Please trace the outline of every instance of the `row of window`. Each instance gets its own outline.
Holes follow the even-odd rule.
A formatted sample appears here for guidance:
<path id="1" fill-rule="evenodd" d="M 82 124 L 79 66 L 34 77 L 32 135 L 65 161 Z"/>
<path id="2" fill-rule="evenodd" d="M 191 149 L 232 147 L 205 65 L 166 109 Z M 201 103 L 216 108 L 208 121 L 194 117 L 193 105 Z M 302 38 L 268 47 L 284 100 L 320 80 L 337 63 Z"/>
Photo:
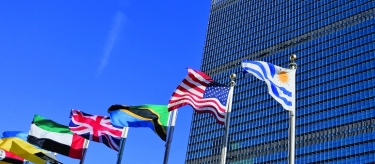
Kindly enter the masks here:
<path id="1" fill-rule="evenodd" d="M 354 19 L 358 19 L 358 17 L 354 17 L 350 19 L 356 20 Z M 220 47 L 220 45 L 215 44 L 215 47 L 219 47 L 218 46 Z M 274 40 L 278 38 L 272 37 L 273 41 Z M 205 49 L 206 49 L 207 52 L 207 45 Z M 346 21 L 342 22 L 343 23 Z M 226 41 L 228 40 L 227 38 Z M 360 17 L 362 17 L 361 15 Z M 252 36 L 251 34 L 250 36 Z M 328 26 L 327 25 L 327 27 L 328 27 Z M 251 45 L 251 42 L 250 43 Z"/>
<path id="2" fill-rule="evenodd" d="M 301 134 L 320 129 L 326 129 L 324 128 L 334 127 L 338 125 L 357 120 L 362 120 L 368 118 L 370 118 L 375 115 L 375 110 L 371 109 L 371 107 L 375 106 L 374 98 L 368 98 L 366 101 L 358 103 L 352 104 L 348 104 L 342 107 L 338 108 L 322 108 L 328 110 L 320 110 L 316 114 L 312 113 L 311 115 L 301 116 L 297 115 L 297 134 Z M 256 129 L 260 131 L 257 133 L 268 133 L 278 131 L 286 130 L 288 117 L 285 113 L 283 114 L 269 115 L 262 118 L 258 116 L 255 120 L 253 115 L 257 116 L 255 113 L 249 114 L 239 117 L 237 124 L 236 125 L 236 121 L 231 122 L 231 133 L 242 132 L 242 131 L 246 133 L 250 131 L 253 133 L 257 132 Z M 200 134 L 204 134 L 204 129 L 202 129 Z M 244 138 L 252 136 L 245 135 Z M 233 118 L 234 121 L 237 118 Z M 211 131 L 205 131 L 209 133 Z"/>
<path id="3" fill-rule="evenodd" d="M 374 96 L 375 98 L 375 88 L 371 89 L 367 89 L 352 94 L 327 101 L 326 98 L 319 100 L 309 100 L 315 98 L 306 99 L 312 106 L 298 108 L 297 115 L 298 116 L 297 123 L 298 127 L 302 124 L 309 124 L 326 119 L 331 119 L 334 117 L 340 117 L 346 114 L 358 111 L 362 111 L 375 105 Z M 232 129 L 233 132 L 237 132 L 237 124 L 248 127 L 250 125 L 255 128 L 272 123 L 278 123 L 287 120 L 287 116 L 280 113 L 287 113 L 282 109 L 276 112 L 272 106 L 278 105 L 276 104 L 269 105 L 266 101 L 264 105 L 259 103 L 247 108 L 243 106 L 239 106 L 240 110 L 235 108 L 238 103 L 234 104 L 231 123 Z M 206 126 L 202 126 L 197 124 L 192 125 L 192 135 L 201 134 L 212 131 L 222 130 L 222 126 L 209 124 L 215 122 L 211 114 L 197 116 L 205 116 L 204 119 L 193 119 L 194 122 L 199 122 Z M 318 96 L 335 95 L 343 95 L 337 90 L 331 90 L 335 93 L 330 94 L 326 93 Z M 332 122 L 326 125 L 336 124 L 334 120 L 330 120 Z M 271 102 L 275 103 L 273 99 L 267 99 Z M 363 99 L 358 99 L 359 96 L 363 96 Z M 240 131 L 247 128 L 238 128 Z M 331 109 L 329 110 L 324 110 L 324 115 L 322 109 Z M 372 115 L 370 113 L 362 115 Z M 299 100 L 299 104 L 303 102 Z M 375 85 L 375 79 L 373 79 L 374 83 Z M 266 110 L 268 109 L 272 109 L 274 110 Z"/>
<path id="4" fill-rule="evenodd" d="M 360 24 L 355 25 L 355 28 L 352 28 L 352 32 L 348 32 L 356 35 L 358 39 L 356 40 L 348 40 L 344 37 L 334 42 L 332 41 L 326 41 L 325 40 L 326 44 L 318 43 L 321 41 L 312 40 L 308 42 L 294 46 L 287 50 L 288 52 L 293 53 L 313 55 L 325 54 L 333 54 L 338 53 L 342 51 L 340 55 L 344 55 L 348 54 L 352 55 L 352 53 L 361 53 L 368 52 L 372 49 L 373 45 L 365 45 L 372 42 L 373 38 L 375 38 L 375 34 L 371 33 L 371 21 L 367 21 Z M 203 70 L 209 70 L 218 66 L 227 65 L 232 62 L 227 59 L 230 59 L 233 61 L 238 59 L 239 55 L 235 53 L 231 53 L 230 57 L 228 57 L 223 59 L 221 58 L 226 56 L 226 53 L 223 54 L 219 52 L 209 52 L 211 53 L 222 54 L 210 57 L 212 58 L 204 59 L 203 66 Z M 332 36 L 340 38 L 341 37 L 336 35 L 329 36 L 324 38 L 332 40 Z M 306 62 L 304 62 L 300 65 L 304 68 Z M 359 51 L 355 52 L 353 48 L 360 49 Z M 247 49 L 245 54 L 249 54 L 251 52 L 246 52 L 251 49 Z M 245 49 L 247 44 L 243 45 L 246 46 L 240 49 Z M 342 42 L 342 40 L 346 40 L 346 43 Z M 217 64 L 209 64 L 213 62 Z M 244 53 L 245 51 L 240 50 Z M 321 47 L 325 45 L 328 46 Z M 303 60 L 303 55 L 301 59 Z"/>
<path id="5" fill-rule="evenodd" d="M 297 137 L 297 163 L 322 163 L 332 161 L 358 159 L 358 161 L 371 162 L 375 160 L 375 156 L 369 156 L 375 143 L 374 134 L 368 131 L 371 127 L 366 126 L 362 128 L 352 126 L 359 122 L 373 118 L 375 112 L 373 108 L 375 95 L 374 42 L 375 35 L 373 30 L 375 10 L 375 1 L 299 1 L 295 0 L 287 1 L 239 1 L 227 0 L 217 5 L 229 3 L 227 7 L 221 6 L 211 12 L 209 27 L 202 65 L 202 71 L 206 71 L 217 81 L 224 84 L 229 82 L 228 76 L 233 72 L 240 73 L 242 68 L 238 65 L 242 58 L 264 56 L 263 60 L 285 67 L 289 64 L 288 57 L 291 53 L 297 53 L 299 68 L 297 72 L 297 125 L 296 129 Z M 252 77 L 244 77 L 238 74 L 237 85 L 235 91 L 230 133 L 228 158 L 229 164 L 245 160 L 256 163 L 284 163 L 287 158 L 288 114 L 279 104 L 268 95 L 267 88 L 263 82 Z M 194 114 L 187 156 L 187 163 L 215 163 L 219 157 L 221 139 L 224 131 L 223 126 L 216 124 L 211 114 Z M 333 130 L 343 126 L 351 126 L 350 131 L 344 132 Z M 257 150 L 249 152 L 253 148 Z"/>
<path id="6" fill-rule="evenodd" d="M 332 139 L 334 141 L 330 141 L 326 140 L 324 142 L 320 141 L 318 145 L 313 145 L 313 147 L 311 147 L 297 148 L 297 157 L 309 156 L 310 155 L 315 153 L 319 151 L 323 152 L 324 151 L 330 151 L 346 147 L 351 147 L 354 145 L 358 145 L 370 143 L 370 142 L 373 138 L 373 134 L 372 134 L 368 132 L 361 137 L 363 138 L 352 136 L 345 140 L 336 140 L 340 138 Z M 267 154 L 279 154 L 279 155 L 286 149 L 282 149 L 287 147 L 287 143 L 285 142 L 280 143 L 282 144 L 278 143 L 277 147 L 270 147 L 269 144 L 265 145 L 259 145 L 255 147 L 251 147 L 251 149 L 244 149 L 240 151 L 241 155 L 245 155 L 254 157 L 255 156 L 263 156 Z M 361 153 L 368 153 L 367 149 L 357 149 L 352 155 L 354 154 Z M 321 139 L 322 138 L 321 134 L 307 140 L 315 140 L 320 138 Z M 239 144 L 231 144 L 233 150 L 233 146 L 237 147 L 241 147 L 237 145 Z M 229 153 L 233 155 L 234 152 Z M 375 127 L 374 129 L 371 131 L 375 131 Z M 299 147 L 298 143 L 296 147 Z M 300 153 L 302 150 L 303 154 Z M 349 141 L 350 142 L 345 142 L 345 141 Z M 317 143 L 312 143 L 315 144 Z M 309 151 L 304 151 L 307 150 Z M 237 152 L 239 151 L 234 151 Z"/>
<path id="7" fill-rule="evenodd" d="M 302 108 L 308 107 L 319 102 L 323 100 L 331 100 L 339 99 L 345 102 L 345 97 L 358 92 L 362 92 L 364 89 L 371 88 L 375 86 L 375 69 L 364 71 L 359 71 L 357 75 L 355 74 L 344 75 L 339 78 L 335 79 L 328 79 L 335 76 L 332 73 L 331 76 L 327 76 L 328 81 L 317 78 L 311 80 L 303 86 L 301 83 L 297 83 L 297 87 L 296 92 L 297 96 L 297 104 L 299 109 Z M 243 91 L 234 93 L 233 102 L 233 109 L 241 108 L 241 107 L 250 105 L 255 108 L 255 110 L 266 108 L 273 106 L 273 104 L 263 104 L 269 102 L 263 102 L 271 98 L 268 94 L 267 88 L 265 83 L 261 82 L 263 84 L 260 86 L 243 86 L 243 88 L 248 88 Z M 373 90 L 367 90 L 364 94 L 368 96 L 373 96 Z"/>
<path id="8" fill-rule="evenodd" d="M 317 151 L 319 151 L 315 149 L 333 149 L 337 147 L 353 144 L 357 144 L 361 142 L 367 142 L 373 140 L 375 136 L 370 132 L 375 132 L 375 120 L 368 119 L 370 120 L 362 122 L 348 124 L 342 127 L 328 129 L 323 131 L 316 132 L 306 135 L 298 135 L 296 139 L 297 147 L 298 148 L 300 144 L 304 147 L 300 149 L 311 149 L 311 152 Z M 255 146 L 256 150 L 251 151 L 257 153 L 257 152 L 266 151 L 271 148 L 275 150 L 286 146 L 287 142 L 279 143 L 273 146 L 269 144 L 276 140 L 281 140 L 276 136 L 281 136 L 279 135 L 266 134 L 263 132 L 254 132 L 254 130 L 246 131 L 240 133 L 232 134 L 230 138 L 230 145 L 229 150 L 232 150 L 254 146 Z M 206 141 L 197 144 L 189 143 L 188 152 L 204 149 L 211 149 L 216 147 L 222 143 L 221 140 L 222 136 L 216 136 L 219 138 L 214 140 L 208 138 L 204 138 L 204 136 L 199 136 L 201 141 Z M 287 135 L 284 131 L 282 140 L 286 140 Z M 264 146 L 268 146 L 267 149 L 261 148 L 260 144 L 264 144 Z M 254 136 L 255 133 L 259 133 L 258 136 Z M 311 153 L 309 152 L 304 150 L 304 153 Z M 241 140 L 240 144 L 237 140 Z M 371 114 L 374 115 L 375 111 Z M 341 123 L 345 125 L 345 122 Z M 240 137 L 237 135 L 243 135 Z"/>
<path id="9" fill-rule="evenodd" d="M 349 136 L 345 138 L 340 138 L 333 140 L 324 142 L 320 142 L 312 145 L 302 147 L 298 147 L 298 143 L 296 150 L 296 161 L 305 161 L 312 156 L 317 154 L 321 154 L 322 158 L 315 158 L 316 161 L 320 161 L 325 160 L 332 158 L 338 158 L 349 155 L 354 155 L 362 153 L 371 152 L 373 147 L 375 144 L 373 141 L 375 140 L 375 126 L 371 133 L 364 133 L 361 137 L 355 136 Z M 245 149 L 235 152 L 242 152 L 241 154 L 253 156 L 259 156 L 258 158 L 268 157 L 264 160 L 255 158 L 257 162 L 258 161 L 263 161 L 262 163 L 275 160 L 281 158 L 283 158 L 283 154 L 286 153 L 287 142 L 283 142 L 283 145 L 279 145 L 276 147 L 267 147 L 267 145 L 264 145 L 252 147 L 251 146 L 252 150 Z M 190 150 L 187 157 L 189 159 L 194 159 L 194 155 L 196 158 L 200 158 L 214 154 L 220 154 L 220 147 L 206 149 L 206 147 L 202 147 L 203 150 L 196 151 Z M 246 145 L 230 144 L 229 150 L 235 150 Z M 317 136 L 309 140 L 313 140 L 321 138 L 321 136 Z M 345 153 L 346 150 L 352 150 L 348 152 Z M 329 155 L 322 155 L 323 154 L 331 154 Z"/>
<path id="10" fill-rule="evenodd" d="M 272 41 L 274 45 L 276 40 L 275 37 L 288 34 L 293 34 L 289 37 L 278 37 L 284 39 L 284 41 L 297 36 L 308 32 L 317 29 L 351 16 L 356 13 L 351 13 L 351 15 L 347 15 L 344 13 L 335 17 L 333 12 L 332 14 L 323 14 L 318 16 L 323 16 L 327 18 L 317 18 L 315 21 L 310 15 L 308 20 L 295 22 L 289 21 L 285 21 L 279 18 L 274 20 L 268 20 L 264 22 L 270 22 L 270 25 L 260 22 L 256 20 L 240 20 L 239 25 L 237 26 L 236 25 L 230 26 L 224 29 L 222 27 L 218 27 L 218 31 L 213 31 L 212 30 L 213 34 L 208 33 L 206 45 L 216 49 L 222 45 L 216 43 L 222 42 L 221 44 L 225 43 L 226 44 L 231 41 L 246 37 L 247 38 L 252 41 L 250 44 L 257 44 L 261 43 L 266 46 L 265 42 Z M 357 6 L 362 11 L 364 11 L 375 7 L 375 3 L 370 2 Z M 277 21 L 282 21 L 286 23 L 292 23 L 290 24 L 280 24 L 281 22 L 277 23 Z M 294 20 L 299 20 L 297 19 L 289 18 L 285 17 L 285 19 Z M 257 22 L 264 25 L 257 27 Z M 317 28 L 313 28 L 315 23 Z M 226 32 L 222 34 L 218 32 Z M 248 32 L 249 34 L 243 35 Z M 305 11 L 311 11 L 310 9 Z M 242 27 L 243 31 L 242 29 L 237 27 Z M 243 22 L 250 21 L 247 23 Z M 268 19 L 266 18 L 260 20 Z M 222 39 L 218 39 L 218 37 Z M 222 26 L 222 24 L 219 25 Z"/>
<path id="11" fill-rule="evenodd" d="M 349 36 L 334 36 L 338 39 L 328 37 L 324 40 L 325 44 L 321 43 L 320 39 L 313 40 L 310 44 L 306 42 L 306 45 L 311 45 L 309 49 L 305 48 L 307 46 L 300 46 L 301 50 L 297 54 L 307 54 L 311 55 L 318 54 L 325 54 L 324 55 L 337 53 L 341 55 L 350 54 L 355 51 L 350 47 L 360 47 L 360 45 L 365 45 L 360 49 L 368 50 L 374 47 L 367 44 L 372 42 L 375 36 L 371 29 L 372 26 L 369 20 L 366 23 L 355 25 L 357 27 L 352 31 L 345 34 Z M 203 67 L 208 66 L 209 64 L 209 69 L 227 63 L 232 60 L 227 59 L 233 59 L 238 58 L 238 55 L 232 55 L 237 52 L 226 53 L 220 52 L 225 50 L 220 50 L 221 48 L 219 47 L 217 52 L 211 50 L 209 57 L 203 63 Z M 253 46 L 249 44 L 244 44 L 243 43 L 244 47 L 240 49 L 247 49 L 246 46 Z M 225 47 L 239 47 L 229 44 Z M 214 54 L 223 54 L 221 55 L 212 55 Z M 301 61 L 304 61 L 302 56 Z M 344 54 L 340 54 L 341 51 Z M 229 56 L 224 59 L 225 56 Z M 297 51 L 293 49 L 293 51 Z M 372 34 L 374 35 L 367 35 Z M 349 38 L 350 40 L 346 39 Z M 264 44 L 260 43 L 258 44 Z M 241 50 L 239 49 L 237 51 Z"/>

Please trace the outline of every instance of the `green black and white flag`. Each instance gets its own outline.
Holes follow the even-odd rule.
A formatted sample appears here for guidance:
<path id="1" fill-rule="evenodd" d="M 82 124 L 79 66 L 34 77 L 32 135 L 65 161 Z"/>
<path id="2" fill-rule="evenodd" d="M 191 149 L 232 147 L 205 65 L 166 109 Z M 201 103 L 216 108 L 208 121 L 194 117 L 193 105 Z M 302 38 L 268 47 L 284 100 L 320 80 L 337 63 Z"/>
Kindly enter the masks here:
<path id="1" fill-rule="evenodd" d="M 30 129 L 27 141 L 43 149 L 60 154 L 66 156 L 76 159 L 82 159 L 85 139 L 71 132 L 68 126 L 62 125 L 48 119 L 46 119 L 38 115 L 35 115 Z"/>

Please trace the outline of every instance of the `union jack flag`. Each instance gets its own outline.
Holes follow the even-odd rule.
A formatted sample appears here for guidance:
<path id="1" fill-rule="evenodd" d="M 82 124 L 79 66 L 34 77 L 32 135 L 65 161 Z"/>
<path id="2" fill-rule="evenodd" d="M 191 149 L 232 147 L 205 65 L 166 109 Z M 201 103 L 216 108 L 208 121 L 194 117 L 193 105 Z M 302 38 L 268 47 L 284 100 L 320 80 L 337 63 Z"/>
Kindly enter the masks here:
<path id="1" fill-rule="evenodd" d="M 81 136 L 89 140 L 105 144 L 108 147 L 117 151 L 119 151 L 122 132 L 121 128 L 114 127 L 110 122 L 110 118 L 106 116 L 102 116 L 94 115 L 87 114 L 78 110 L 72 109 L 71 112 L 71 120 L 69 124 L 69 127 L 72 132 Z"/>

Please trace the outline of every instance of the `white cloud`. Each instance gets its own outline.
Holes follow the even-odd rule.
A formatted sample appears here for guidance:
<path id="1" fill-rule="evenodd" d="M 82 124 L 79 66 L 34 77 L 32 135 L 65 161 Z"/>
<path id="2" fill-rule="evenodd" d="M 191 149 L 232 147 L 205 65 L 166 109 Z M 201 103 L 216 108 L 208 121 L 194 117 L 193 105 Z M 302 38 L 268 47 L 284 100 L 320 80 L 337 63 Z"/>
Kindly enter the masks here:
<path id="1" fill-rule="evenodd" d="M 118 11 L 114 18 L 114 20 L 111 28 L 108 35 L 104 49 L 102 58 L 101 59 L 100 64 L 97 71 L 98 75 L 101 74 L 101 73 L 106 66 L 107 66 L 109 57 L 116 42 L 119 31 L 120 32 L 122 24 L 124 18 L 124 14 L 120 11 Z"/>

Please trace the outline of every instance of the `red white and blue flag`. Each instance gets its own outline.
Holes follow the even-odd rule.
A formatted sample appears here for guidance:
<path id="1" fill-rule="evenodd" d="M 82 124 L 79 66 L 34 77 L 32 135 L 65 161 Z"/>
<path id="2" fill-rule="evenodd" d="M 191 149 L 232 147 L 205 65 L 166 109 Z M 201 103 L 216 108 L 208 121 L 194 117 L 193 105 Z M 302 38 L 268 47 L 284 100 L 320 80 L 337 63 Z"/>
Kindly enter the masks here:
<path id="1" fill-rule="evenodd" d="M 188 74 L 172 95 L 172 96 L 168 104 L 168 110 L 170 111 L 186 105 L 190 105 L 194 108 L 196 112 L 201 113 L 211 113 L 216 119 L 219 124 L 224 124 L 227 107 L 227 102 L 229 95 L 230 87 L 216 82 L 203 72 L 198 71 L 188 68 Z"/>
<path id="2" fill-rule="evenodd" d="M 89 140 L 105 144 L 108 147 L 117 151 L 119 151 L 121 138 L 122 130 L 121 128 L 115 127 L 110 123 L 110 118 L 106 116 L 91 115 L 80 111 L 78 110 L 72 109 L 71 114 L 71 120 L 69 124 L 69 127 L 72 132 L 81 136 Z"/>

